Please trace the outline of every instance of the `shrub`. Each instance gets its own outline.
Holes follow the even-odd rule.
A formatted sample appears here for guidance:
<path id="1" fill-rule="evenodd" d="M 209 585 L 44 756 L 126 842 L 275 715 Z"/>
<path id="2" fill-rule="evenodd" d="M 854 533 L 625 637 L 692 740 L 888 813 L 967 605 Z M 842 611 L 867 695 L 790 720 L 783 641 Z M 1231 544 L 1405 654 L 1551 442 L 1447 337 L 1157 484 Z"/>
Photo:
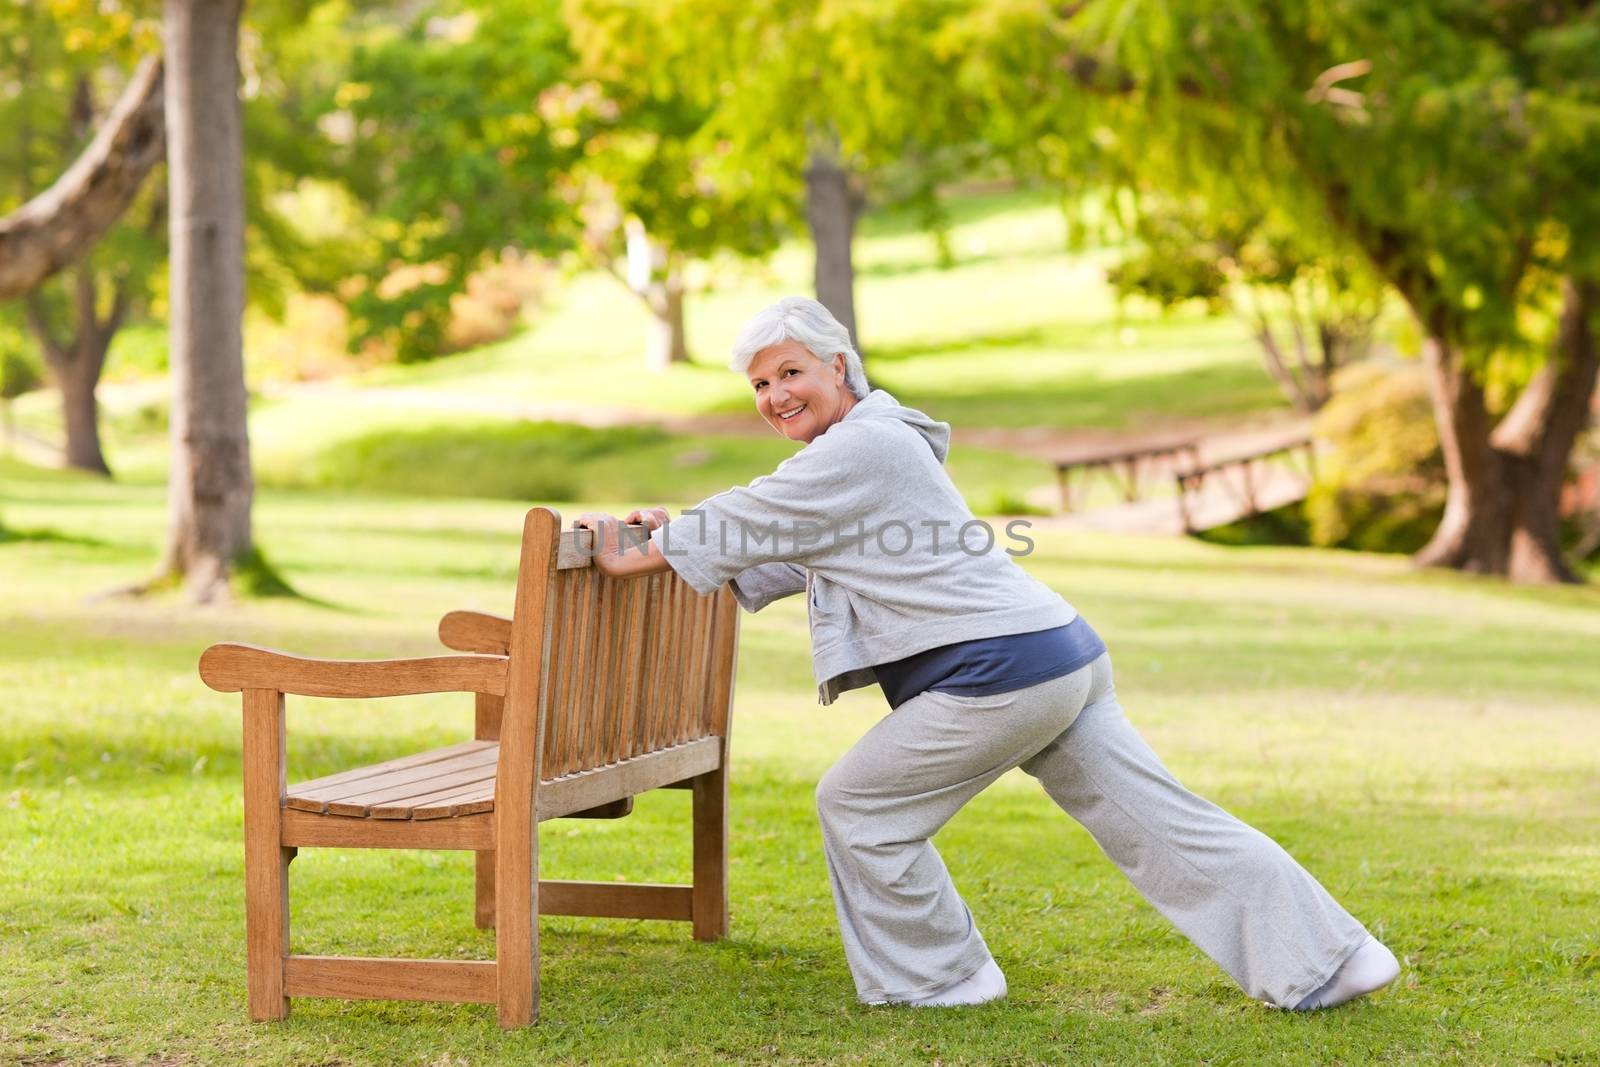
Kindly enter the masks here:
<path id="1" fill-rule="evenodd" d="M 1414 552 L 1424 545 L 1436 527 L 1444 507 L 1445 473 L 1425 376 L 1420 366 L 1353 365 L 1336 375 L 1334 397 L 1318 415 L 1313 433 L 1328 448 L 1319 454 L 1318 475 L 1304 506 L 1312 544 L 1387 552 Z"/>
<path id="2" fill-rule="evenodd" d="M 25 348 L 12 348 L 0 343 L 0 400 L 8 401 L 43 385 L 42 368 Z"/>

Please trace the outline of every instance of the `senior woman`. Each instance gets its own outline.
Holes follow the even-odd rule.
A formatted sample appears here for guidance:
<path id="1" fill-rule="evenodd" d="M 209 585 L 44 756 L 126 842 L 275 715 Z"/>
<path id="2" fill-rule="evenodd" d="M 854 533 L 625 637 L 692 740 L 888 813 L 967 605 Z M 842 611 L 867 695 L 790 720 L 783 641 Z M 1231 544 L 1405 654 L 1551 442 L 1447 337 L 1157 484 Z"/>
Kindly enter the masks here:
<path id="1" fill-rule="evenodd" d="M 868 386 L 847 332 L 817 301 L 789 297 L 756 315 L 735 343 L 731 367 L 749 377 L 758 412 L 778 433 L 805 446 L 765 476 L 707 499 L 670 522 L 664 508 L 640 509 L 624 519 L 650 528 L 647 542 L 621 550 L 615 517 L 587 512 L 574 525 L 595 531 L 601 572 L 624 578 L 673 569 L 704 596 L 730 581 L 739 604 L 752 613 L 784 595 L 807 592 L 814 671 L 823 705 L 850 689 L 878 683 L 892 710 L 823 776 L 816 793 L 827 867 L 845 952 L 861 1002 L 936 1006 L 975 1004 L 1005 995 L 1005 980 L 929 839 L 971 798 L 1014 766 L 1038 779 L 1052 800 L 1083 825 L 1140 892 L 1253 997 L 1290 1009 L 1328 1008 L 1386 985 L 1399 974 L 1395 958 L 1278 845 L 1179 784 L 1130 725 L 1117 701 L 1106 646 L 1070 604 L 1024 571 L 977 522 L 943 468 L 950 428 Z"/>

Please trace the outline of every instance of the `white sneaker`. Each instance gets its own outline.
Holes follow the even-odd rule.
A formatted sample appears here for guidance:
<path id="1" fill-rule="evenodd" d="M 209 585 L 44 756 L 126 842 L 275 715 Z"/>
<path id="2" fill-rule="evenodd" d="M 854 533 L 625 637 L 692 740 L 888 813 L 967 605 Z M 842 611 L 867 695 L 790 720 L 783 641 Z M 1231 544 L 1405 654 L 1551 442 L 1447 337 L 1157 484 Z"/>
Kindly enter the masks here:
<path id="1" fill-rule="evenodd" d="M 1005 997 L 1008 991 L 1005 977 L 994 960 L 990 959 L 986 964 L 971 976 L 933 993 L 904 1002 L 916 1007 L 942 1007 L 974 1005 Z"/>
<path id="2" fill-rule="evenodd" d="M 1330 1008 L 1368 994 L 1392 983 L 1400 973 L 1399 961 L 1385 945 L 1370 937 L 1351 955 L 1327 983 L 1294 1006 L 1294 1010 L 1302 1011 Z"/>

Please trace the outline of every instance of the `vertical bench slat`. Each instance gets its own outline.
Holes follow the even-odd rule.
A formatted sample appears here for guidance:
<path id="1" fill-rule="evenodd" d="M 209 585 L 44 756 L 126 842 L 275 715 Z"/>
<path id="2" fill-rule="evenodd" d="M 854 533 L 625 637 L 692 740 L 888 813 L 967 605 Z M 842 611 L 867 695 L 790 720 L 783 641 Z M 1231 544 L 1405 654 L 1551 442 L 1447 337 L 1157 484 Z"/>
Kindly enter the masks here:
<path id="1" fill-rule="evenodd" d="M 624 646 L 624 655 L 620 666 L 621 682 L 615 721 L 616 736 L 615 747 L 624 759 L 637 753 L 637 718 L 636 708 L 639 697 L 639 678 L 642 661 L 640 650 L 642 637 L 648 626 L 645 612 L 647 591 L 641 582 L 634 581 L 627 584 L 625 591 L 624 632 L 631 636 Z"/>
<path id="2" fill-rule="evenodd" d="M 551 617 L 551 645 L 545 685 L 545 707 L 543 728 L 543 749 L 541 755 L 541 778 L 551 777 L 552 768 L 559 766 L 562 758 L 558 736 L 563 710 L 560 704 L 560 693 L 567 671 L 562 659 L 569 624 L 565 603 L 564 588 L 569 581 L 567 573 L 558 570 L 551 579 L 555 589 L 555 607 Z"/>
<path id="3" fill-rule="evenodd" d="M 565 586 L 560 589 L 561 607 L 564 623 L 559 658 L 560 665 L 559 684 L 552 694 L 554 704 L 558 710 L 558 720 L 554 725 L 554 741 L 560 759 L 546 765 L 545 778 L 555 777 L 569 772 L 573 762 L 574 699 L 585 621 L 583 598 L 589 571 L 584 569 L 567 573 Z"/>
<path id="4" fill-rule="evenodd" d="M 606 703 L 611 699 L 610 689 L 606 684 L 606 658 L 610 652 L 610 628 L 613 623 L 608 606 L 611 599 L 611 582 L 597 572 L 594 581 L 594 591 L 589 596 L 589 697 L 584 708 L 584 720 L 579 730 L 578 771 L 585 771 L 595 765 L 595 739 L 600 731 L 600 720 L 605 714 Z"/>
<path id="5" fill-rule="evenodd" d="M 585 681 L 592 672 L 594 639 L 598 622 L 595 598 L 598 592 L 599 573 L 592 570 L 586 571 L 581 585 L 582 595 L 575 601 L 579 629 L 575 639 L 574 672 L 569 682 L 569 758 L 566 769 L 568 773 L 575 773 L 583 767 L 583 748 L 587 734 L 587 724 L 585 720 L 587 686 Z"/>
<path id="6" fill-rule="evenodd" d="M 615 643 L 615 624 L 613 602 L 615 583 L 608 581 L 602 576 L 597 576 L 596 612 L 595 616 L 596 632 L 592 648 L 592 658 L 588 685 L 589 697 L 583 710 L 586 737 L 582 769 L 587 770 L 603 765 L 605 759 L 603 710 L 609 701 L 609 666 Z"/>
<path id="7" fill-rule="evenodd" d="M 689 736 L 705 736 L 708 715 L 710 671 L 713 654 L 715 629 L 715 609 L 719 597 L 715 595 L 698 599 L 698 621 L 696 631 L 696 678 L 693 707 L 688 727 Z"/>
<path id="8" fill-rule="evenodd" d="M 734 691 L 737 644 L 740 622 L 738 605 L 730 590 L 725 587 L 718 594 L 718 605 L 715 615 L 717 622 L 716 637 L 713 645 L 714 653 L 708 725 L 708 734 L 723 737 L 726 760 L 728 728 Z"/>
<path id="9" fill-rule="evenodd" d="M 547 669 L 549 675 L 546 681 L 548 716 L 545 727 L 541 777 L 547 779 L 559 773 L 566 759 L 562 734 L 567 718 L 564 695 L 571 672 L 570 662 L 572 625 L 570 603 L 575 576 L 573 572 L 558 570 L 553 578 L 556 606 L 552 619 L 552 641 Z"/>
<path id="10" fill-rule="evenodd" d="M 661 693 L 662 668 L 667 638 L 667 627 L 661 624 L 661 617 L 666 609 L 665 591 L 670 578 L 665 574 L 656 574 L 648 577 L 650 601 L 655 622 L 647 636 L 641 686 L 641 725 L 638 744 L 647 750 L 654 744 L 658 718 L 663 699 Z"/>
<path id="11" fill-rule="evenodd" d="M 696 595 L 691 600 L 690 621 L 686 643 L 689 668 L 679 726 L 679 741 L 685 741 L 693 737 L 704 712 L 704 687 L 709 649 L 706 640 L 709 623 L 707 609 L 713 598 Z"/>
<path id="12" fill-rule="evenodd" d="M 568 755 L 562 773 L 574 773 L 582 768 L 582 748 L 584 741 L 584 727 L 582 702 L 584 687 L 582 679 L 588 676 L 591 669 L 591 645 L 595 624 L 594 597 L 596 576 L 594 570 L 586 568 L 581 575 L 573 602 L 577 623 L 571 640 L 573 647 L 573 671 L 569 677 L 567 695 L 567 720 L 564 728 L 567 735 Z"/>
<path id="13" fill-rule="evenodd" d="M 673 697 L 670 706 L 669 728 L 664 739 L 664 744 L 675 745 L 681 741 L 686 691 L 692 677 L 693 667 L 690 657 L 692 651 L 693 595 L 684 593 L 680 588 L 680 597 L 676 613 L 678 624 L 676 631 L 676 645 L 672 657 L 676 667 L 672 688 Z"/>
<path id="14" fill-rule="evenodd" d="M 697 641 L 696 631 L 698 595 L 685 597 L 681 612 L 679 659 L 683 666 L 676 686 L 677 698 L 674 707 L 673 729 L 670 738 L 670 743 L 679 744 L 685 739 L 687 718 L 692 712 L 692 693 L 697 667 L 694 658 Z"/>
<path id="15" fill-rule="evenodd" d="M 694 605 L 700 596 L 692 589 L 683 589 L 682 581 L 677 583 L 681 591 L 679 597 L 682 604 L 678 610 L 678 682 L 674 687 L 678 697 L 672 706 L 672 729 L 667 730 L 666 744 L 675 744 L 683 740 L 683 718 L 690 709 L 691 693 L 694 683 Z"/>
<path id="16" fill-rule="evenodd" d="M 669 637 L 669 645 L 663 657 L 663 711 L 655 741 L 658 746 L 670 745 L 675 735 L 675 717 L 678 701 L 678 689 L 684 668 L 682 640 L 682 617 L 683 594 L 686 587 L 681 582 L 673 581 L 669 584 L 667 599 L 669 606 L 666 613 L 673 621 Z"/>
<path id="17" fill-rule="evenodd" d="M 676 626 L 664 625 L 653 668 L 655 677 L 652 689 L 652 710 L 650 728 L 644 743 L 653 749 L 663 744 L 671 701 L 671 676 L 676 644 Z M 659 614 L 664 622 L 672 621 L 676 587 L 670 576 L 663 576 L 664 580 L 659 596 Z"/>
<path id="18" fill-rule="evenodd" d="M 621 583 L 618 600 L 618 629 L 623 636 L 613 663 L 613 699 L 608 712 L 609 746 L 614 758 L 619 761 L 633 755 L 631 740 L 627 733 L 626 724 L 630 716 L 627 704 L 631 688 L 629 674 L 633 650 L 640 632 L 633 608 L 641 593 L 632 581 Z"/>
<path id="19" fill-rule="evenodd" d="M 701 607 L 701 620 L 698 643 L 698 651 L 701 664 L 697 680 L 694 712 L 690 725 L 691 736 L 703 736 L 707 735 L 710 715 L 712 669 L 714 662 L 717 625 L 717 608 L 720 603 L 720 592 L 703 600 Z"/>

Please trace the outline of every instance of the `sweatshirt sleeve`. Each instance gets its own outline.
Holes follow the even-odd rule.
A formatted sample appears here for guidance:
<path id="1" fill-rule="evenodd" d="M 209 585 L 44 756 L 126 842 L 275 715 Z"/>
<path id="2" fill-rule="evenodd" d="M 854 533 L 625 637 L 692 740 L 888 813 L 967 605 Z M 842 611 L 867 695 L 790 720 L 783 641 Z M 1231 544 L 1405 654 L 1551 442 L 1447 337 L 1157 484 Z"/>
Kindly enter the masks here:
<path id="1" fill-rule="evenodd" d="M 768 474 L 709 498 L 649 534 L 671 567 L 704 596 L 750 569 L 775 562 L 800 564 L 834 549 L 837 537 L 849 537 L 875 508 L 882 504 L 884 479 L 893 473 L 892 451 L 879 430 L 840 422 Z"/>
<path id="2" fill-rule="evenodd" d="M 804 591 L 807 586 L 807 570 L 797 564 L 784 562 L 758 564 L 738 574 L 732 581 L 732 590 L 737 601 L 747 612 L 755 613 L 778 599 Z"/>

